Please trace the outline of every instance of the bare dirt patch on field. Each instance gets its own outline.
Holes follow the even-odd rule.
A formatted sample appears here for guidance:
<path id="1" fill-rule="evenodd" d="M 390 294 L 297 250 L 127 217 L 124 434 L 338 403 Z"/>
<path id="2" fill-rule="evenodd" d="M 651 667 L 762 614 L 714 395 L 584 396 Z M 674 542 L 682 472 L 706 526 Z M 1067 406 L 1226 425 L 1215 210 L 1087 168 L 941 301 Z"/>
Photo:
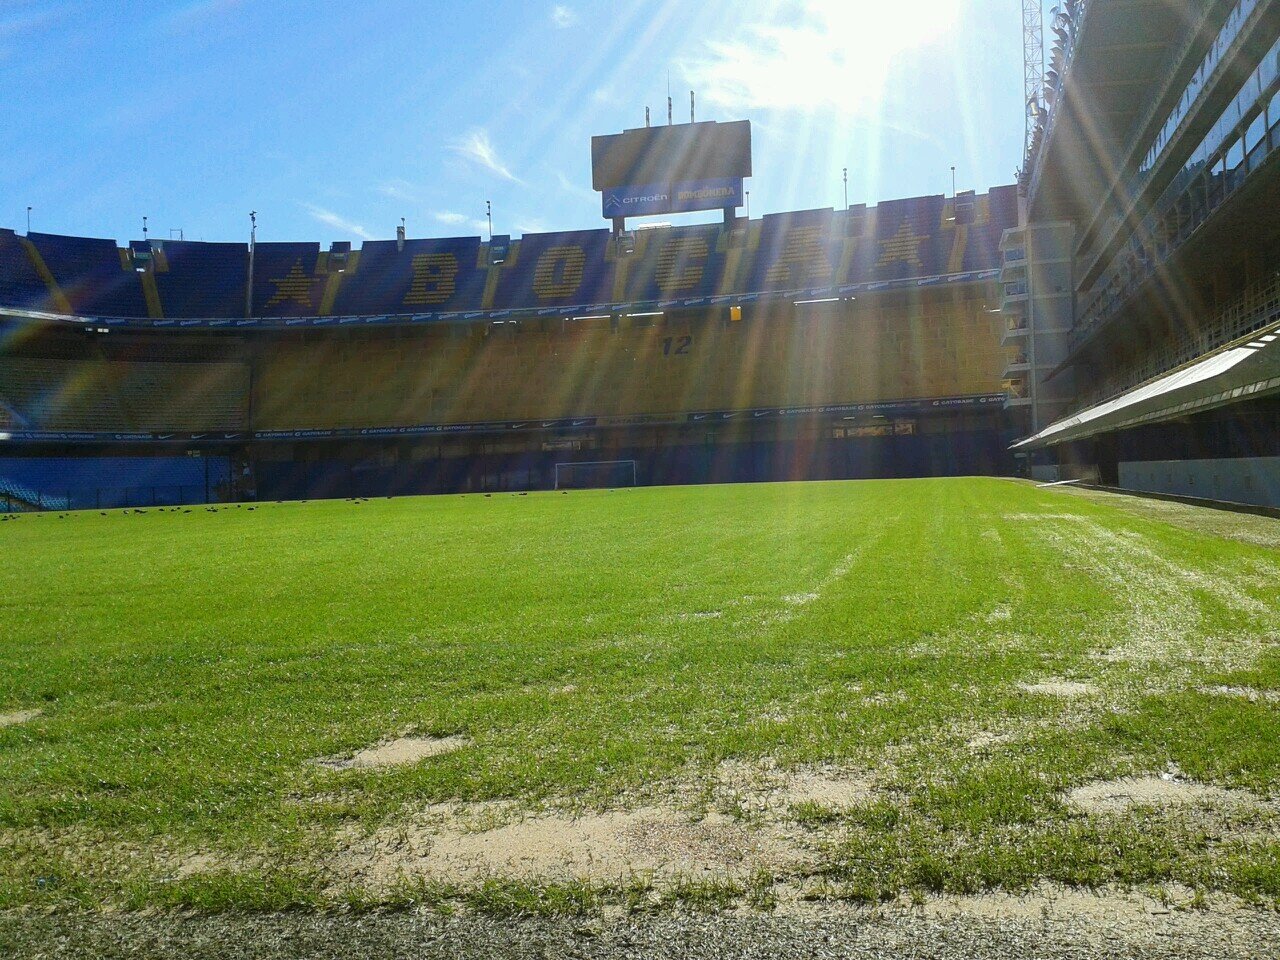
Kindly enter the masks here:
<path id="1" fill-rule="evenodd" d="M 723 617 L 723 611 L 719 610 L 707 610 L 701 611 L 683 612 L 675 615 L 675 619 L 681 622 L 715 620 Z"/>
<path id="2" fill-rule="evenodd" d="M 739 881 L 761 874 L 802 871 L 816 864 L 811 833 L 793 822 L 796 806 L 811 806 L 836 814 L 876 800 L 875 786 L 869 777 L 832 766 L 813 766 L 783 770 L 767 759 L 761 762 L 725 761 L 711 777 L 673 783 L 643 805 L 624 809 L 580 811 L 561 807 L 533 810 L 511 803 L 432 805 L 407 818 L 368 833 L 354 826 L 334 837 L 333 854 L 323 866 L 337 883 L 356 883 L 382 890 L 404 878 L 467 885 L 495 878 L 541 881 L 624 882 L 638 878 L 658 884 L 684 880 Z"/>
<path id="3" fill-rule="evenodd" d="M 692 879 L 741 879 L 762 871 L 794 870 L 808 861 L 804 850 L 779 830 L 756 828 L 716 812 L 697 819 L 665 808 L 651 808 L 579 815 L 539 814 L 480 830 L 467 830 L 452 822 L 399 825 L 378 831 L 370 837 L 353 839 L 336 857 L 332 867 L 337 876 L 380 887 L 408 877 L 466 884 L 497 877 L 527 880 L 612 882 L 638 878 L 657 880 Z"/>
<path id="4" fill-rule="evenodd" d="M 1280 703 L 1280 691 L 1268 690 L 1259 690 L 1254 688 L 1230 686 L 1216 686 L 1212 687 L 1202 688 L 1202 692 L 1213 695 L 1236 698 L 1246 700 L 1252 703 L 1265 703 L 1276 704 Z"/>
<path id="5" fill-rule="evenodd" d="M 1008 603 L 998 605 L 982 616 L 982 620 L 989 625 L 993 625 L 1009 621 L 1012 617 L 1012 608 Z"/>
<path id="6" fill-rule="evenodd" d="M 368 747 L 350 756 L 337 756 L 322 758 L 315 761 L 320 766 L 333 770 L 380 768 L 410 764 L 458 750 L 469 744 L 469 739 L 460 735 L 439 738 L 429 737 L 405 736 Z"/>
<path id="7" fill-rule="evenodd" d="M 1099 691 L 1096 686 L 1082 682 L 1059 679 L 1049 679 L 1033 683 L 1019 683 L 1018 687 L 1025 693 L 1066 698 L 1090 697 L 1098 695 Z"/>
<path id="8" fill-rule="evenodd" d="M 862 778 L 825 774 L 818 772 L 805 772 L 789 778 L 782 794 L 788 804 L 811 803 L 830 810 L 843 810 L 874 802 L 874 788 L 869 778 Z"/>
<path id="9" fill-rule="evenodd" d="M 41 716 L 42 712 L 40 709 L 28 709 L 4 713 L 0 713 L 0 728 L 19 725 L 28 722 Z"/>
<path id="10" fill-rule="evenodd" d="M 1175 808 L 1180 807 L 1243 808 L 1256 808 L 1263 802 L 1253 794 L 1182 780 L 1167 775 L 1132 777 L 1086 784 L 1071 791 L 1066 795 L 1067 802 L 1079 811 L 1090 814 L 1122 814 L 1135 807 Z"/>
<path id="11" fill-rule="evenodd" d="M 873 779 L 866 775 L 832 766 L 805 767 L 788 770 L 780 769 L 770 762 L 750 763 L 739 761 L 724 761 L 717 770 L 713 795 L 720 808 L 748 814 L 784 812 L 798 804 L 812 804 L 836 812 L 875 802 L 876 788 Z"/>
<path id="12" fill-rule="evenodd" d="M 968 737 L 965 742 L 965 746 L 970 750 L 983 751 L 1016 742 L 1017 734 L 1010 731 L 1001 732 L 992 730 L 982 730 Z"/>

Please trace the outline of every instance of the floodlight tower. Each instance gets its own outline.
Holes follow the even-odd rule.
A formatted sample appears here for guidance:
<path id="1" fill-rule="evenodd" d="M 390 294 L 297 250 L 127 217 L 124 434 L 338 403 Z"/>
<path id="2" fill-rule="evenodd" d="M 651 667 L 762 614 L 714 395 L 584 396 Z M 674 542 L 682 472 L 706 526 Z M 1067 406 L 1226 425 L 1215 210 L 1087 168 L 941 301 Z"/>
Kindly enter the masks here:
<path id="1" fill-rule="evenodd" d="M 1028 159 L 1041 104 L 1045 70 L 1042 0 L 1022 0 L 1022 14 L 1024 61 L 1024 159 Z"/>

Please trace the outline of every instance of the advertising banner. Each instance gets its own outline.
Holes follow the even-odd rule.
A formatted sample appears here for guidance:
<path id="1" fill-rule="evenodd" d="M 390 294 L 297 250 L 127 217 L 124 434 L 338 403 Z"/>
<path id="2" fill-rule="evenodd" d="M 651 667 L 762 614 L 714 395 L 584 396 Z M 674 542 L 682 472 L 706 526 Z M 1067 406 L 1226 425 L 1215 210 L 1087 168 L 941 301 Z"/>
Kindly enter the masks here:
<path id="1" fill-rule="evenodd" d="M 715 179 L 607 188 L 602 193 L 602 213 L 605 218 L 645 216 L 740 207 L 744 202 L 744 182 L 742 178 Z"/>

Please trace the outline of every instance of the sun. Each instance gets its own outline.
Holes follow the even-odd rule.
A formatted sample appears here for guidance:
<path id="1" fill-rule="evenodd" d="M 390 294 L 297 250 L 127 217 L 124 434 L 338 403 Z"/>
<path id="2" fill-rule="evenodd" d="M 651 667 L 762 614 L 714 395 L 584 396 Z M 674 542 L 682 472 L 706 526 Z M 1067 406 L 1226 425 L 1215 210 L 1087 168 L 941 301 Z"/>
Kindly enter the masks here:
<path id="1" fill-rule="evenodd" d="M 742 28 L 728 40 L 707 42 L 707 55 L 690 70 L 710 101 L 743 109 L 821 109 L 837 105 L 846 111 L 877 106 L 895 57 L 906 51 L 934 41 L 954 27 L 959 16 L 960 0 L 901 0 L 891 3 L 844 0 L 761 3 L 742 17 Z"/>

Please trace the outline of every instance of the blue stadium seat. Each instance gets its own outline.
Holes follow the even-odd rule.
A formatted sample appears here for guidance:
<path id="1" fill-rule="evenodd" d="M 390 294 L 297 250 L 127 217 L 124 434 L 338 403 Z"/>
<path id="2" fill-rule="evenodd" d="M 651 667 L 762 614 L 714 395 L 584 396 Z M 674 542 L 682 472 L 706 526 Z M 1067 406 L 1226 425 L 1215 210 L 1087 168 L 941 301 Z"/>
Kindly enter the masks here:
<path id="1" fill-rule="evenodd" d="M 943 237 L 943 211 L 946 204 L 945 196 L 935 196 L 883 202 L 875 208 L 875 245 L 869 245 L 872 258 L 863 262 L 869 271 L 866 280 L 882 281 L 934 276 L 946 274 L 952 236 Z"/>
<path id="2" fill-rule="evenodd" d="M 529 235 L 522 238 L 502 273 L 495 301 L 496 308 L 571 306 L 605 303 L 613 300 L 614 265 L 605 259 L 610 234 L 606 229 Z"/>
<path id="3" fill-rule="evenodd" d="M 843 237 L 836 234 L 834 210 L 822 209 L 766 215 L 760 225 L 759 244 L 745 286 L 748 291 L 793 290 L 831 286 L 837 282 L 837 271 Z"/>
<path id="4" fill-rule="evenodd" d="M 28 237 L 68 302 L 73 313 L 79 315 L 113 317 L 145 317 L 147 312 L 139 276 L 131 269 L 126 269 L 114 240 L 31 233 Z"/>
<path id="5" fill-rule="evenodd" d="M 156 253 L 156 282 L 164 317 L 172 318 L 193 317 L 242 317 L 245 312 L 246 285 L 248 278 L 248 250 L 246 244 L 185 241 L 152 241 L 152 248 Z"/>
<path id="6" fill-rule="evenodd" d="M 366 241 L 341 274 L 319 273 L 321 257 L 318 243 L 260 243 L 256 250 L 252 309 L 255 316 L 385 315 L 582 306 L 735 293 L 799 290 L 999 269 L 999 235 L 1018 222 L 1017 187 L 998 187 L 974 199 L 974 220 L 958 231 L 948 197 L 936 196 L 898 200 L 842 211 L 823 209 L 772 214 L 730 233 L 718 223 L 641 232 L 633 254 L 620 258 L 607 229 L 526 235 L 493 263 L 478 237 Z M 243 317 L 248 276 L 248 250 L 245 244 L 153 240 L 129 244 L 136 257 L 151 252 L 161 315 L 170 319 Z M 140 275 L 126 266 L 114 241 L 35 234 L 30 239 L 74 311 L 103 316 L 147 316 Z M 12 230 L 0 230 L 0 305 L 49 310 L 57 304 L 21 240 Z M 485 304 L 486 289 L 493 291 L 493 303 Z M 335 300 L 326 311 L 326 290 Z M 725 274 L 736 263 L 734 277 Z"/>
<path id="7" fill-rule="evenodd" d="M 717 294 L 726 265 L 723 243 L 723 227 L 717 224 L 701 225 L 641 232 L 636 256 L 628 266 L 626 290 L 626 301 L 657 301 L 674 297 L 692 297 L 711 296 Z"/>
<path id="8" fill-rule="evenodd" d="M 338 315 L 422 313 L 479 309 L 487 277 L 488 265 L 480 266 L 481 240 L 474 238 L 408 240 L 401 245 L 397 241 L 368 241 L 363 244 L 355 269 L 344 274 L 332 312 Z"/>
<path id="9" fill-rule="evenodd" d="M 13 230 L 0 229 L 0 304 L 25 309 L 48 309 L 50 305 L 48 289 L 35 268 L 21 242 Z"/>
<path id="10" fill-rule="evenodd" d="M 51 509 L 101 509 L 131 505 L 173 505 L 205 501 L 207 467 L 211 499 L 215 499 L 230 478 L 230 461 L 224 457 L 172 456 L 46 458 L 38 457 L 0 457 L 0 510 L 4 510 L 4 494 Z"/>
<path id="11" fill-rule="evenodd" d="M 267 317 L 294 316 L 319 316 L 327 276 L 316 276 L 320 247 L 319 243 L 260 243 L 255 246 L 254 270 L 253 315 Z"/>

